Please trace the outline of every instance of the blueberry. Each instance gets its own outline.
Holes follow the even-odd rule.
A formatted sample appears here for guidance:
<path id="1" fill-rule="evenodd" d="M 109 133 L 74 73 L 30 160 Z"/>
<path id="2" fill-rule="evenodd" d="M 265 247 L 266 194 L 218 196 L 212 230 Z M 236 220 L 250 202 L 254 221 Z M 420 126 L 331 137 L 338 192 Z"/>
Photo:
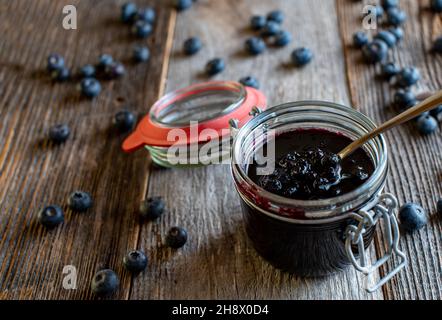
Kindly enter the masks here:
<path id="1" fill-rule="evenodd" d="M 115 79 L 121 77 L 125 74 L 126 71 L 124 66 L 122 63 L 115 61 L 105 67 L 104 72 L 105 76 L 109 79 Z"/>
<path id="2" fill-rule="evenodd" d="M 221 72 L 225 69 L 225 64 L 223 59 L 219 58 L 215 58 L 211 60 L 206 64 L 206 73 L 211 76 L 212 76 Z"/>
<path id="3" fill-rule="evenodd" d="M 182 247 L 187 241 L 188 236 L 186 230 L 182 228 L 178 227 L 172 227 L 169 231 L 166 238 L 166 244 L 170 247 L 176 249 Z"/>
<path id="4" fill-rule="evenodd" d="M 141 202 L 140 207 L 140 215 L 144 218 L 150 220 L 154 220 L 159 218 L 164 212 L 166 207 L 164 201 L 161 197 L 151 197 Z"/>
<path id="5" fill-rule="evenodd" d="M 91 196 L 89 193 L 81 191 L 74 191 L 70 196 L 68 200 L 68 205 L 71 210 L 78 212 L 84 212 L 89 209 L 93 205 L 93 201 Z"/>
<path id="6" fill-rule="evenodd" d="M 274 45 L 278 46 L 280 47 L 285 46 L 291 42 L 292 38 L 292 36 L 290 32 L 286 31 L 279 31 L 275 36 L 274 41 Z"/>
<path id="7" fill-rule="evenodd" d="M 363 55 L 366 61 L 370 63 L 374 63 L 379 62 L 383 60 L 387 57 L 388 50 L 388 46 L 386 45 L 384 41 L 376 40 L 373 41 L 365 45 L 362 49 Z"/>
<path id="8" fill-rule="evenodd" d="M 412 232 L 420 229 L 426 225 L 428 221 L 428 219 L 425 211 L 420 205 L 412 203 L 408 203 L 403 206 L 399 209 L 399 217 L 401 224 L 402 228 L 407 232 L 411 233 Z"/>
<path id="9" fill-rule="evenodd" d="M 280 10 L 275 10 L 268 13 L 267 18 L 267 20 L 272 21 L 273 21 L 280 24 L 282 23 L 284 19 L 284 15 L 282 11 Z"/>
<path id="10" fill-rule="evenodd" d="M 79 69 L 81 70 L 79 72 L 79 73 L 81 77 L 85 78 L 94 77 L 96 73 L 96 69 L 93 65 L 89 64 L 88 64 Z"/>
<path id="11" fill-rule="evenodd" d="M 373 38 L 382 41 L 384 41 L 387 45 L 390 48 L 395 46 L 397 41 L 396 36 L 390 32 L 385 30 L 381 30 L 381 31 L 377 33 Z"/>
<path id="12" fill-rule="evenodd" d="M 127 254 L 123 259 L 123 264 L 126 269 L 130 272 L 134 274 L 137 274 L 145 270 L 147 266 L 148 262 L 148 260 L 146 256 L 143 252 L 138 250 L 134 250 L 127 253 Z"/>
<path id="13" fill-rule="evenodd" d="M 254 17 L 253 15 L 250 21 L 251 26 L 253 30 L 261 30 L 265 25 L 267 21 L 265 17 L 264 16 L 256 15 Z"/>
<path id="14" fill-rule="evenodd" d="M 397 42 L 403 39 L 404 35 L 404 30 L 400 27 L 391 27 L 387 30 L 394 35 L 397 41 Z"/>
<path id="15" fill-rule="evenodd" d="M 431 9 L 435 12 L 439 13 L 442 12 L 442 0 L 431 0 Z"/>
<path id="16" fill-rule="evenodd" d="M 140 20 L 144 21 L 150 24 L 153 24 L 156 18 L 156 14 L 154 8 L 150 7 L 143 8 L 137 11 L 136 17 L 139 21 Z"/>
<path id="17" fill-rule="evenodd" d="M 433 45 L 433 50 L 438 53 L 442 53 L 442 36 L 438 37 L 435 41 Z"/>
<path id="18" fill-rule="evenodd" d="M 149 36 L 152 33 L 153 29 L 151 24 L 142 20 L 138 20 L 133 26 L 132 29 L 132 33 L 138 37 L 141 38 L 145 38 Z"/>
<path id="19" fill-rule="evenodd" d="M 191 55 L 195 54 L 202 48 L 202 44 L 199 38 L 195 37 L 191 37 L 185 41 L 183 46 L 184 52 L 187 55 Z"/>
<path id="20" fill-rule="evenodd" d="M 399 0 L 382 0 L 381 3 L 382 7 L 386 10 L 391 9 L 389 8 L 397 7 L 399 4 Z"/>
<path id="21" fill-rule="evenodd" d="M 116 128 L 121 132 L 126 132 L 132 130 L 134 126 L 136 121 L 136 117 L 135 116 L 132 112 L 125 110 L 118 112 L 114 117 L 113 122 Z"/>
<path id="22" fill-rule="evenodd" d="M 49 137 L 52 142 L 59 144 L 65 142 L 68 138 L 70 134 L 70 128 L 65 124 L 60 124 L 54 126 L 50 128 L 49 133 Z"/>
<path id="23" fill-rule="evenodd" d="M 277 23 L 273 21 L 267 21 L 265 25 L 262 30 L 262 36 L 266 37 L 269 36 L 273 36 L 277 34 L 280 29 L 280 25 Z"/>
<path id="24" fill-rule="evenodd" d="M 188 9 L 192 6 L 192 0 L 174 0 L 174 6 L 178 11 L 182 11 Z"/>
<path id="25" fill-rule="evenodd" d="M 101 91 L 101 85 L 99 81 L 94 78 L 86 78 L 82 80 L 80 84 L 81 92 L 83 95 L 89 98 L 93 98 L 97 96 L 98 96 Z"/>
<path id="26" fill-rule="evenodd" d="M 417 127 L 420 133 L 425 134 L 425 135 L 430 134 L 436 131 L 438 127 L 438 123 L 436 119 L 430 115 L 421 115 L 417 120 Z"/>
<path id="27" fill-rule="evenodd" d="M 403 110 L 407 109 L 415 105 L 417 101 L 416 97 L 412 91 L 407 89 L 400 89 L 395 93 L 394 98 L 394 102 L 396 106 Z"/>
<path id="28" fill-rule="evenodd" d="M 437 211 L 439 215 L 442 215 L 442 198 L 440 198 L 437 202 Z"/>
<path id="29" fill-rule="evenodd" d="M 71 73 L 70 69 L 66 67 L 62 67 L 62 68 L 53 71 L 51 75 L 51 76 L 55 81 L 62 82 L 68 81 L 71 77 Z"/>
<path id="30" fill-rule="evenodd" d="M 49 229 L 51 229 L 64 222 L 64 215 L 63 211 L 59 206 L 55 205 L 51 205 L 44 208 L 38 213 L 38 220 L 40 224 Z"/>
<path id="31" fill-rule="evenodd" d="M 398 8 L 397 7 L 393 7 L 387 10 L 387 19 L 389 24 L 394 26 L 398 26 L 402 24 L 406 21 L 407 17 L 406 13 Z"/>
<path id="32" fill-rule="evenodd" d="M 62 69 L 64 67 L 65 63 L 64 58 L 60 55 L 56 53 L 52 53 L 54 54 L 50 54 L 47 59 L 47 70 L 50 72 Z"/>
<path id="33" fill-rule="evenodd" d="M 420 79 L 421 78 L 420 73 L 418 69 L 414 67 L 408 67 L 404 68 L 398 73 L 397 78 L 397 84 L 402 87 L 408 87 L 413 85 L 417 83 Z"/>
<path id="34" fill-rule="evenodd" d="M 137 14 L 137 6 L 133 3 L 129 2 L 124 4 L 123 5 L 121 8 L 121 19 L 124 23 L 128 23 L 133 22 Z"/>
<path id="35" fill-rule="evenodd" d="M 261 38 L 257 37 L 252 37 L 248 39 L 247 39 L 245 43 L 245 47 L 248 52 L 253 55 L 257 55 L 265 51 L 266 47 L 266 45 L 264 41 Z"/>
<path id="36" fill-rule="evenodd" d="M 242 85 L 252 87 L 256 89 L 259 89 L 260 83 L 259 85 L 259 81 L 255 78 L 251 76 L 247 76 L 240 79 L 239 81 Z"/>
<path id="37" fill-rule="evenodd" d="M 292 60 L 295 65 L 298 66 L 303 66 L 307 64 L 312 60 L 313 56 L 313 54 L 311 50 L 303 47 L 304 48 L 299 48 L 294 50 L 291 55 Z"/>
<path id="38" fill-rule="evenodd" d="M 147 47 L 141 46 L 135 46 L 133 52 L 133 60 L 139 63 L 148 61 L 150 57 L 150 51 Z"/>
<path id="39" fill-rule="evenodd" d="M 103 54 L 99 56 L 99 59 L 97 67 L 101 70 L 104 70 L 106 66 L 107 66 L 113 63 L 114 61 L 113 57 L 111 55 L 107 54 Z"/>
<path id="40" fill-rule="evenodd" d="M 400 69 L 396 64 L 392 62 L 387 62 L 389 63 L 383 63 L 381 67 L 381 72 L 383 77 L 387 79 L 391 79 L 394 76 L 399 73 Z"/>
<path id="41" fill-rule="evenodd" d="M 439 120 L 440 120 L 442 113 L 442 105 L 440 105 L 430 111 L 430 115 Z"/>
<path id="42" fill-rule="evenodd" d="M 95 274 L 92 280 L 91 285 L 92 292 L 97 295 L 102 296 L 110 295 L 116 291 L 119 285 L 119 280 L 116 274 L 113 270 L 107 269 L 103 269 L 105 270 L 101 270 Z"/>
<path id="43" fill-rule="evenodd" d="M 353 43 L 355 47 L 360 48 L 361 48 L 369 42 L 369 40 L 368 36 L 365 32 L 361 31 L 357 31 L 353 36 Z"/>

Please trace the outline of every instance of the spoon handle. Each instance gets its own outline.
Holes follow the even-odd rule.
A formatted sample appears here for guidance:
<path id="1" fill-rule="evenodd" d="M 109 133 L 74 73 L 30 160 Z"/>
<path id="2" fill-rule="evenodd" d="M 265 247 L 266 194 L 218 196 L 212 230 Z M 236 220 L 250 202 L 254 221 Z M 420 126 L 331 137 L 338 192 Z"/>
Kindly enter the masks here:
<path id="1" fill-rule="evenodd" d="M 415 106 L 407 110 L 393 118 L 387 121 L 378 127 L 374 130 L 361 137 L 350 144 L 345 148 L 338 153 L 338 154 L 342 160 L 357 149 L 363 145 L 369 140 L 386 131 L 392 128 L 405 122 L 415 118 L 419 115 L 425 112 L 433 109 L 442 104 L 442 89 L 433 95 L 421 102 Z"/>

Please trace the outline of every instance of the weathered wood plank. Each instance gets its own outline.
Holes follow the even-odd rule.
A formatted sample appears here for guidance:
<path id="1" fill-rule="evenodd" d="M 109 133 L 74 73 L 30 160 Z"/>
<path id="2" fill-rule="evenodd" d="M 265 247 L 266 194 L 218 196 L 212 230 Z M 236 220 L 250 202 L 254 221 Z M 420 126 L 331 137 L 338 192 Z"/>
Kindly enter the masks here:
<path id="1" fill-rule="evenodd" d="M 129 63 L 133 46 L 138 40 L 131 38 L 127 27 L 118 23 L 121 1 L 80 1 L 20 0 L 22 1 L 0 1 L 0 22 L 2 33 L 0 44 L 0 261 L 0 291 L 3 299 L 90 298 L 90 280 L 97 269 L 111 267 L 120 275 L 121 287 L 115 298 L 128 298 L 131 279 L 123 270 L 121 260 L 125 253 L 136 246 L 139 233 L 138 219 L 134 213 L 145 191 L 149 170 L 149 162 L 144 154 L 128 156 L 121 152 L 120 144 L 124 137 L 117 134 L 110 129 L 113 115 L 124 106 L 140 114 L 157 98 L 160 91 L 168 27 L 172 16 L 169 8 L 156 1 L 158 19 L 153 36 L 147 41 L 153 57 L 150 63 L 136 66 Z M 75 84 L 52 84 L 44 73 L 46 57 L 50 52 L 58 52 L 64 55 L 69 66 L 77 66 L 96 61 L 99 54 L 106 52 L 128 64 L 126 80 L 104 83 L 102 94 L 92 102 L 81 99 L 75 89 Z M 61 204 L 66 209 L 66 198 L 76 188 L 91 192 L 95 201 L 94 209 L 84 214 L 76 214 L 66 210 L 65 224 L 50 233 L 36 223 L 37 210 L 50 203 Z M 63 121 L 70 125 L 73 135 L 64 146 L 54 146 L 44 140 L 50 126 Z M 74 4 L 78 12 L 78 31 L 67 31 L 62 28 L 62 6 Z M 66 290 L 62 289 L 63 265 L 76 265 L 78 273 L 78 290 Z"/>
<path id="2" fill-rule="evenodd" d="M 162 195 L 167 202 L 170 212 L 158 221 L 144 225 L 141 230 L 140 247 L 151 251 L 151 264 L 148 272 L 134 280 L 131 298 L 138 299 L 180 298 L 187 299 L 197 298 L 294 299 L 382 299 L 382 292 L 371 295 L 362 290 L 363 279 L 352 270 L 324 279 L 300 279 L 278 271 L 259 258 L 248 241 L 243 229 L 239 201 L 232 184 L 228 166 L 221 165 L 187 170 L 154 170 L 149 181 L 149 196 Z M 289 1 L 198 1 L 191 10 L 179 14 L 172 57 L 168 74 L 167 91 L 205 80 L 202 74 L 206 61 L 217 56 L 227 59 L 227 70 L 214 79 L 235 80 L 250 73 L 259 79 L 271 105 L 302 99 L 322 99 L 350 105 L 346 81 L 343 53 L 334 1 L 315 0 Z M 275 8 L 283 9 L 287 17 L 284 26 L 294 34 L 293 44 L 281 50 L 272 49 L 256 58 L 243 54 L 244 40 L 252 34 L 248 31 L 248 21 L 253 12 L 263 14 Z M 164 237 L 169 227 L 179 225 L 188 229 L 190 240 L 183 249 L 173 252 L 163 246 Z M 285 66 L 289 61 L 291 49 L 300 46 L 310 46 L 315 54 L 315 61 L 304 69 L 297 69 Z M 184 57 L 181 52 L 183 40 L 191 36 L 199 36 L 204 44 L 204 49 L 194 57 Z"/>
<path id="3" fill-rule="evenodd" d="M 435 205 L 442 192 L 440 181 L 442 142 L 440 132 L 427 137 L 420 135 L 411 123 L 386 134 L 389 147 L 390 161 L 390 172 L 386 190 L 396 195 L 401 203 L 412 201 L 422 204 L 428 211 L 431 217 L 430 224 L 414 235 L 404 235 L 399 245 L 406 253 L 409 261 L 408 267 L 383 288 L 387 299 L 442 299 L 442 281 L 441 276 L 442 254 L 441 222 L 437 215 Z M 363 2 L 337 0 L 341 31 L 346 44 L 345 51 L 351 97 L 357 107 L 379 123 L 393 116 L 397 111 L 389 106 L 395 89 L 387 83 L 376 80 L 377 69 L 373 66 L 368 66 L 360 62 L 360 52 L 350 47 L 352 33 L 361 28 L 361 15 Z M 442 33 L 441 16 L 432 14 L 428 9 L 428 1 L 402 0 L 401 7 L 406 10 L 409 17 L 405 27 L 405 40 L 391 52 L 390 59 L 402 66 L 417 66 L 423 75 L 416 92 L 440 89 L 442 84 L 442 58 L 429 53 L 434 38 Z M 382 235 L 377 238 L 377 255 L 383 254 Z"/>

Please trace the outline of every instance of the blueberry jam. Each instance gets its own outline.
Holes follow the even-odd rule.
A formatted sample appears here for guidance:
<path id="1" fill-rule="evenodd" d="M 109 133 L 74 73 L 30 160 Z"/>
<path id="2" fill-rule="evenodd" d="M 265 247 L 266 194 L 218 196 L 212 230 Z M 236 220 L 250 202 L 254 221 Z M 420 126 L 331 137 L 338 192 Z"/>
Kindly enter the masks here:
<path id="1" fill-rule="evenodd" d="M 374 170 L 374 166 L 368 155 L 363 149 L 359 149 L 341 161 L 337 153 L 353 141 L 344 135 L 321 129 L 300 129 L 279 134 L 275 140 L 275 170 L 269 175 L 257 175 L 258 166 L 255 161 L 248 167 L 248 175 L 253 181 L 269 192 L 292 199 L 303 200 L 313 200 L 326 199 L 350 192 L 360 186 L 370 177 Z M 267 149 L 266 144 L 262 148 Z"/>

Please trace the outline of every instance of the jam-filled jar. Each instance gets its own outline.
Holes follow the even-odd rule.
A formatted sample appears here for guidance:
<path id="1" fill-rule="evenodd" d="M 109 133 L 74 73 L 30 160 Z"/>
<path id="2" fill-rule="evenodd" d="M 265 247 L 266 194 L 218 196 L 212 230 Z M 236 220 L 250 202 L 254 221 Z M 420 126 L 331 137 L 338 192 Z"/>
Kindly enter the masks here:
<path id="1" fill-rule="evenodd" d="M 374 271 L 395 253 L 399 258 L 399 264 L 373 287 L 368 291 L 374 291 L 387 281 L 405 265 L 406 261 L 404 254 L 398 249 L 399 232 L 395 214 L 397 207 L 397 200 L 393 195 L 383 192 L 388 170 L 388 155 L 385 138 L 381 135 L 367 142 L 363 148 L 367 161 L 371 161 L 372 171 L 367 179 L 352 190 L 324 199 L 294 199 L 266 190 L 250 176 L 250 168 L 256 160 L 258 152 L 261 157 L 264 146 L 281 135 L 293 134 L 294 139 L 300 130 L 314 130 L 350 140 L 355 140 L 375 128 L 375 124 L 367 117 L 354 109 L 328 102 L 314 101 L 304 101 L 284 104 L 270 108 L 256 116 L 240 129 L 234 132 L 235 138 L 232 150 L 232 174 L 241 202 L 246 231 L 257 252 L 266 260 L 277 268 L 305 277 L 324 276 L 344 269 L 351 264 L 358 270 L 368 275 Z M 379 221 L 383 222 L 387 250 L 385 255 L 370 266 L 367 261 L 365 251 L 372 241 L 377 225 Z"/>

